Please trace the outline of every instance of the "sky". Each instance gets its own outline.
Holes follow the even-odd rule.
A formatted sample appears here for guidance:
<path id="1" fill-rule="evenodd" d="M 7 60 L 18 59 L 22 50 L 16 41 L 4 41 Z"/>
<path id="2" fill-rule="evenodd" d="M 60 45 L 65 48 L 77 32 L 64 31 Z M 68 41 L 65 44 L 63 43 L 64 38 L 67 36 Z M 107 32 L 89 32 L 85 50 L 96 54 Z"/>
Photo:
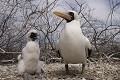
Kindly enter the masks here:
<path id="1" fill-rule="evenodd" d="M 110 13 L 110 6 L 109 1 L 113 1 L 111 0 L 77 0 L 81 5 L 81 3 L 85 3 L 85 5 L 88 5 L 92 10 L 92 16 L 96 18 L 102 19 L 103 20 L 107 18 L 109 13 Z M 66 1 L 72 5 L 72 6 L 76 6 L 75 0 L 59 0 L 58 4 L 62 5 L 60 6 L 62 7 L 59 6 L 58 8 L 57 6 L 55 10 L 64 11 L 66 9 L 70 10 L 68 9 L 70 9 L 65 2 Z M 120 10 L 119 8 L 119 11 L 115 11 L 114 14 L 114 18 L 119 19 L 120 19 Z M 120 0 L 113 0 L 114 2 L 115 5 L 117 2 L 120 2 Z M 52 1 L 54 0 L 50 0 Z M 120 6 L 118 7 L 120 8 Z"/>
<path id="2" fill-rule="evenodd" d="M 89 6 L 93 9 L 94 9 L 93 11 L 93 15 L 94 17 L 105 18 L 103 17 L 107 16 L 110 11 L 108 5 L 107 1 L 106 3 L 105 0 L 86 0 Z"/>

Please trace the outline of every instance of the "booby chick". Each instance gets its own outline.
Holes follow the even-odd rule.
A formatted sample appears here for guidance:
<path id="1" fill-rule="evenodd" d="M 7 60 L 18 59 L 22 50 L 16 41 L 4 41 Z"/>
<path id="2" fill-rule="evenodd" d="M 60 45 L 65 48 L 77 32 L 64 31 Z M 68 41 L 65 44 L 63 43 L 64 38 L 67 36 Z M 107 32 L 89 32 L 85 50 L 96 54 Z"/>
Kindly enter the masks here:
<path id="1" fill-rule="evenodd" d="M 22 54 L 18 55 L 18 59 L 17 57 L 18 61 L 18 75 L 23 75 L 25 73 L 32 74 L 36 74 L 34 73 L 40 74 L 41 72 L 41 70 L 43 66 L 44 62 L 39 60 L 40 50 L 39 45 L 36 40 L 37 38 L 37 31 L 33 29 L 32 31 L 31 29 L 29 33 L 28 31 L 28 41 L 26 45 L 22 50 Z"/>
<path id="2" fill-rule="evenodd" d="M 69 72 L 68 68 L 68 64 L 77 64 L 82 63 L 82 69 L 81 73 L 83 73 L 83 72 L 87 58 L 88 57 L 90 56 L 91 52 L 91 45 L 87 37 L 84 36 L 81 29 L 80 25 L 79 16 L 77 12 L 73 11 L 70 11 L 66 13 L 65 12 L 61 13 L 63 12 L 52 12 L 56 15 L 60 17 L 65 19 L 67 23 L 66 22 L 65 26 L 60 35 L 59 42 L 57 44 L 59 48 L 60 55 L 61 55 L 65 63 L 66 74 L 70 73 Z"/>

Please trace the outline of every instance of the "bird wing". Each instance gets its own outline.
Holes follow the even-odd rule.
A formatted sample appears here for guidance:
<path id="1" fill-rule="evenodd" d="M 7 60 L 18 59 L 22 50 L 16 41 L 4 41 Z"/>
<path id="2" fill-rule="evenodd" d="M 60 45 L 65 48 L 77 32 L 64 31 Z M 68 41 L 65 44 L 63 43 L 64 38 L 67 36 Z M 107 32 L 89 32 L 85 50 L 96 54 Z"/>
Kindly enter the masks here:
<path id="1" fill-rule="evenodd" d="M 22 50 L 22 54 L 19 54 L 17 58 L 18 61 L 22 60 L 25 53 L 25 46 Z"/>
<path id="2" fill-rule="evenodd" d="M 22 55 L 21 55 L 24 60 L 25 57 L 24 56 L 27 51 L 26 52 L 26 48 L 25 46 L 22 50 Z"/>
<path id="3" fill-rule="evenodd" d="M 59 39 L 58 39 L 55 46 L 57 51 L 55 52 L 57 52 L 59 57 L 61 57 L 60 49 L 59 44 Z"/>
<path id="4" fill-rule="evenodd" d="M 91 51 L 91 45 L 89 40 L 88 39 L 87 37 L 86 40 L 86 46 L 85 46 L 87 58 L 89 58 L 91 54 L 92 49 Z"/>
<path id="5" fill-rule="evenodd" d="M 19 62 L 22 58 L 22 54 L 19 54 L 17 58 L 17 59 Z"/>

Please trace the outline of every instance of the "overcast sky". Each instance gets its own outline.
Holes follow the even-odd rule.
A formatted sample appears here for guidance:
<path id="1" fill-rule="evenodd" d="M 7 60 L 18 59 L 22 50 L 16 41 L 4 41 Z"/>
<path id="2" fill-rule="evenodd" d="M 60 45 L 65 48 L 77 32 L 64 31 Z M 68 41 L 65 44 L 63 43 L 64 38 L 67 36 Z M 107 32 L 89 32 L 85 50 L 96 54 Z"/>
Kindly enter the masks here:
<path id="1" fill-rule="evenodd" d="M 92 13 L 93 17 L 101 19 L 103 19 L 103 20 L 107 18 L 107 17 L 110 12 L 110 7 L 109 0 L 77 0 L 80 4 L 86 2 L 85 4 L 87 5 L 92 9 L 93 9 Z M 56 7 L 56 9 L 54 10 L 63 11 L 66 9 L 70 10 L 68 9 L 70 9 L 64 1 L 66 1 L 72 5 L 72 6 L 76 6 L 76 4 L 74 0 L 59 0 L 58 4 L 62 5 L 60 6 L 62 7 Z M 114 18 L 119 19 L 120 19 L 120 8 L 118 12 L 118 10 L 114 12 Z M 120 0 L 113 0 L 114 2 L 115 5 L 117 2 L 120 2 Z M 54 0 L 50 0 L 52 1 Z"/>

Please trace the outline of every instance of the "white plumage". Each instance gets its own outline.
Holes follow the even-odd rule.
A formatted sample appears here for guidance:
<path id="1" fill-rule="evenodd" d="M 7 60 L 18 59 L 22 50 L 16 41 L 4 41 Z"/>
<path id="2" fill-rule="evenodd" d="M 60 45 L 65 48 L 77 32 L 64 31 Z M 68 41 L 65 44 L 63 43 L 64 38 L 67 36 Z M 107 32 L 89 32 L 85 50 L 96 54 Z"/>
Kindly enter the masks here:
<path id="1" fill-rule="evenodd" d="M 40 51 L 38 43 L 34 41 L 30 41 L 28 42 L 27 42 L 26 46 L 23 48 L 22 52 L 24 61 L 25 67 L 26 72 L 30 74 L 34 74 L 35 73 L 37 64 L 38 64 Z"/>
<path id="2" fill-rule="evenodd" d="M 43 64 L 45 63 L 41 61 L 39 61 L 40 50 L 39 45 L 36 41 L 35 42 L 37 35 L 37 31 L 35 30 L 31 30 L 28 34 L 28 38 L 29 40 L 26 45 L 23 49 L 22 52 L 22 56 L 21 53 L 18 57 L 18 74 L 21 75 L 25 72 L 31 74 L 35 74 L 37 71 L 37 73 L 41 73 L 41 69 Z"/>
<path id="3" fill-rule="evenodd" d="M 18 70 L 18 75 L 23 75 L 24 71 L 25 73 L 25 68 L 24 61 L 23 60 L 19 60 L 18 63 L 18 68 L 17 66 Z"/>
<path id="4" fill-rule="evenodd" d="M 86 39 L 84 35 L 83 35 L 81 30 L 80 27 L 80 22 L 75 20 L 74 20 L 71 22 L 66 24 L 65 27 L 60 36 L 59 42 L 59 46 L 60 48 L 61 54 L 65 62 L 66 63 L 70 63 L 75 64 L 80 63 L 84 63 L 86 60 L 85 46 L 86 42 L 85 43 Z"/>
<path id="5" fill-rule="evenodd" d="M 84 36 L 80 27 L 81 26 L 80 24 L 79 17 L 77 13 L 78 12 L 72 11 L 71 11 L 67 13 L 54 12 L 54 14 L 63 18 L 68 22 L 66 23 L 64 28 L 60 35 L 60 38 L 57 46 L 59 47 L 61 56 L 62 56 L 64 61 L 66 65 L 65 68 L 66 66 L 66 72 L 68 69 L 68 65 L 69 63 L 74 64 L 82 63 L 83 65 L 83 69 L 81 70 L 83 70 L 88 56 L 88 52 L 90 52 L 87 50 L 91 50 L 91 45 L 88 39 L 86 39 L 88 38 Z"/>

